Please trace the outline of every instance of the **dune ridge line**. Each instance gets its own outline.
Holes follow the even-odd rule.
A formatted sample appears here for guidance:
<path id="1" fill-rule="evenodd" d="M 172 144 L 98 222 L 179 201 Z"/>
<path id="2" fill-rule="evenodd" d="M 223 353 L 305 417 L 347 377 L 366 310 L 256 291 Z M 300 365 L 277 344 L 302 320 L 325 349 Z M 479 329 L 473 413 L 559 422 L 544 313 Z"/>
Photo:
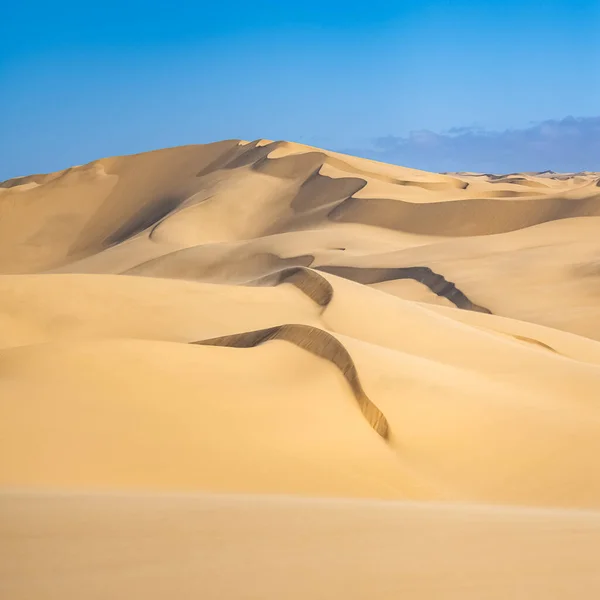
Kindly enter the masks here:
<path id="1" fill-rule="evenodd" d="M 390 427 L 385 415 L 367 395 L 361 384 L 356 366 L 351 356 L 343 344 L 329 332 L 312 326 L 301 324 L 284 324 L 278 326 L 192 342 L 192 344 L 245 348 L 255 347 L 268 341 L 277 339 L 287 341 L 332 363 L 341 371 L 352 390 L 360 410 L 369 424 L 383 439 L 388 440 L 390 436 Z M 291 283 L 324 309 L 328 306 L 333 297 L 333 287 L 326 278 L 312 270 L 304 267 L 292 267 L 275 272 L 260 279 L 253 284 L 272 282 L 276 285 L 283 283 Z"/>
<path id="2" fill-rule="evenodd" d="M 475 304 L 458 288 L 454 282 L 449 281 L 442 275 L 425 266 L 389 268 L 383 267 L 359 267 L 328 265 L 316 267 L 321 271 L 328 273 L 366 285 L 402 279 L 412 279 L 426 286 L 439 297 L 444 297 L 454 304 L 457 308 L 489 314 L 493 314 L 488 308 Z"/>

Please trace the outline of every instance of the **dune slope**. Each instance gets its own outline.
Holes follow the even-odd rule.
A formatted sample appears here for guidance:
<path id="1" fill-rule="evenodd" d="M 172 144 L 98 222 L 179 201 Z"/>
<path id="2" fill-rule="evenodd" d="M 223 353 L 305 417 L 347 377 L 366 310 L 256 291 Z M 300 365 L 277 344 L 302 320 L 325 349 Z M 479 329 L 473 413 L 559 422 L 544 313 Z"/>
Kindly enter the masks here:
<path id="1" fill-rule="evenodd" d="M 149 577 L 146 562 L 153 563 L 180 597 L 394 597 L 405 592 L 416 598 L 571 598 L 600 588 L 591 557 L 600 545 L 600 301 L 600 173 L 433 174 L 285 142 L 231 140 L 100 160 L 52 174 L 16 178 L 0 184 L 0 502 L 1 510 L 0 579 L 10 598 L 78 597 L 101 579 L 112 597 L 168 597 Z M 231 563 L 222 548 L 207 564 L 202 557 L 210 553 L 209 512 L 231 548 Z M 298 544 L 297 561 L 277 557 L 277 547 Z M 310 574 L 285 594 L 280 586 L 302 572 Z M 226 583 L 252 571 L 260 574 L 256 589 L 244 580 Z M 113 555 L 124 571 L 100 568 Z M 101 531 L 108 522 L 119 533 L 106 541 Z M 180 549 L 194 546 L 199 553 L 180 561 Z M 276 578 L 267 582 L 268 565 L 276 561 Z M 361 548 L 370 548 L 380 558 L 368 559 Z"/>

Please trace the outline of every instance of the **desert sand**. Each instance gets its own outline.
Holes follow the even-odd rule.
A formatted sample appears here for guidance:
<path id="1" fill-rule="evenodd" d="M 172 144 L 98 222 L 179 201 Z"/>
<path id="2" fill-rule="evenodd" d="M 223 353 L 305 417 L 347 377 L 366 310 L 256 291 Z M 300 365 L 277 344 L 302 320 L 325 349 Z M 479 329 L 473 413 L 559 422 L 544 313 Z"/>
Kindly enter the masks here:
<path id="1" fill-rule="evenodd" d="M 16 178 L 0 184 L 0 597 L 12 599 L 99 598 L 361 598 L 552 599 L 597 598 L 600 590 L 600 173 L 438 174 L 384 164 L 287 142 L 231 140 L 100 160 L 52 174 Z"/>

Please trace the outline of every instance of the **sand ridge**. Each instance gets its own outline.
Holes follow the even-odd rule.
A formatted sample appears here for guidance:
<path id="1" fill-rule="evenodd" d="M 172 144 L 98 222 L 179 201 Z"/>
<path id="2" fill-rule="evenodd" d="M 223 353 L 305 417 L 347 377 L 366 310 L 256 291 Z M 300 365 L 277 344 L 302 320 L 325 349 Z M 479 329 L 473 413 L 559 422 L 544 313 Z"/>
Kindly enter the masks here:
<path id="1" fill-rule="evenodd" d="M 263 140 L 233 140 L 102 159 L 55 173 L 15 178 L 0 184 L 0 566 L 0 589 L 13 598 L 89 597 L 89 589 L 107 589 L 112 597 L 223 597 L 292 597 L 537 598 L 571 599 L 600 589 L 597 575 L 600 431 L 600 173 L 432 173 L 379 163 L 295 143 Z M 227 537 L 229 564 L 209 532 Z M 244 582 L 249 571 L 259 575 L 256 590 Z M 169 594 L 156 583 L 157 572 L 168 582 Z M 292 561 L 280 549 L 298 548 Z"/>

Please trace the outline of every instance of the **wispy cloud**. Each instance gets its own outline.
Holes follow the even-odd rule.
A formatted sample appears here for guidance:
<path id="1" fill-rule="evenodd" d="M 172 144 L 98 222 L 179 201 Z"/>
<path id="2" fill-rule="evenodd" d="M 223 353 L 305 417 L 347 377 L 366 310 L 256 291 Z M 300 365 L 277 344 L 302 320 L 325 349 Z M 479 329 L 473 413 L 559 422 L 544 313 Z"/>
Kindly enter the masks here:
<path id="1" fill-rule="evenodd" d="M 522 129 L 508 129 L 504 131 L 490 131 L 473 127 L 456 127 L 440 134 L 427 130 L 413 131 L 406 137 L 390 135 L 371 140 L 370 147 L 352 148 L 342 151 L 368 158 L 431 171 L 469 171 L 501 173 L 552 170 L 559 172 L 600 171 L 600 117 L 577 118 L 569 116 L 561 120 L 547 120 Z"/>

